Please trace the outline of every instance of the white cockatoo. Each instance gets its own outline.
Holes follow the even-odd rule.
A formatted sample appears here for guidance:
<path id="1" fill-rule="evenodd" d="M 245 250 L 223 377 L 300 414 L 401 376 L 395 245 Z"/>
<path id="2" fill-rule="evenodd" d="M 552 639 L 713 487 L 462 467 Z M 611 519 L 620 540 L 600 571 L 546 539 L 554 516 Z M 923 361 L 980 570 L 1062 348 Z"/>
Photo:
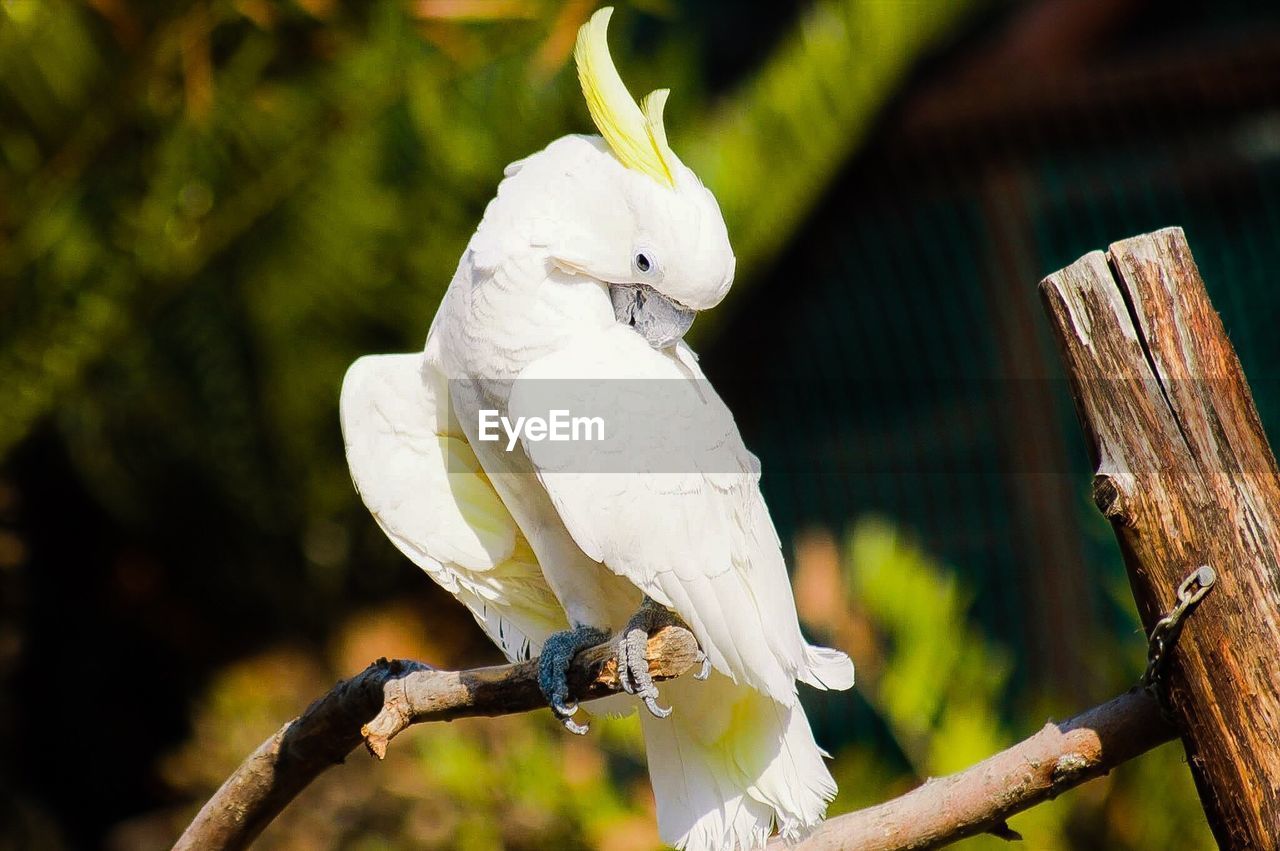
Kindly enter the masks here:
<path id="1" fill-rule="evenodd" d="M 574 56 L 586 100 L 600 136 L 566 136 L 510 166 L 465 252 L 429 331 L 424 353 L 362 357 L 347 372 L 341 394 L 341 419 L 352 477 L 367 507 L 398 548 L 468 607 L 482 628 L 511 661 L 540 656 L 540 683 L 554 713 L 572 732 L 586 732 L 564 680 L 575 653 L 615 635 L 628 707 L 610 697 L 609 712 L 644 703 L 643 729 L 662 839 L 682 849 L 761 848 L 774 829 L 797 838 L 820 821 L 836 788 L 797 696 L 797 680 L 823 689 L 846 689 L 854 679 L 847 655 L 808 644 L 801 634 L 781 547 L 759 488 L 759 462 L 744 448 L 730 413 L 711 389 L 683 337 L 697 311 L 714 307 L 731 288 L 735 261 L 715 198 L 669 148 L 661 120 L 667 91 L 656 91 L 636 105 L 607 52 L 608 8 L 599 11 L 580 30 Z M 494 419 L 533 417 L 541 396 L 534 388 L 552 388 L 570 404 L 602 403 L 613 441 L 539 442 L 535 429 L 493 440 Z M 706 657 L 702 673 L 663 684 L 664 710 L 644 658 L 646 632 L 670 621 L 688 625 Z"/>

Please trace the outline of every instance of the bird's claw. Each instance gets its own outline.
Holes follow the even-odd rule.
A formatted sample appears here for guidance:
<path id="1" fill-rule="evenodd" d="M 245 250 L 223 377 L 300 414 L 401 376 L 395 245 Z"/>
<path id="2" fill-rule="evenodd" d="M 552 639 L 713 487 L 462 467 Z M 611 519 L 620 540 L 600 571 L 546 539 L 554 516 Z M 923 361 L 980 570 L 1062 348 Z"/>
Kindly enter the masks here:
<path id="1" fill-rule="evenodd" d="M 658 703 L 659 692 L 650 673 L 647 653 L 649 633 L 666 625 L 684 625 L 671 611 L 646 597 L 641 607 L 629 621 L 616 643 L 617 670 L 619 685 L 623 691 L 641 699 L 650 713 L 656 718 L 668 718 L 673 710 Z M 579 735 L 589 732 L 589 722 L 579 723 L 573 719 L 581 706 L 569 696 L 567 673 L 576 654 L 607 639 L 607 632 L 591 627 L 581 626 L 574 629 L 553 634 L 544 643 L 539 660 L 539 685 L 554 715 L 569 732 Z M 707 680 L 711 671 L 710 659 L 702 652 L 700 670 L 694 675 L 697 680 Z"/>
<path id="2" fill-rule="evenodd" d="M 646 696 L 643 699 L 646 706 L 654 717 L 661 718 L 665 718 L 671 715 L 673 710 L 669 707 L 663 707 L 658 704 L 656 698 L 656 688 L 655 694 Z"/>
<path id="3" fill-rule="evenodd" d="M 557 716 L 562 725 L 569 732 L 576 735 L 585 735 L 589 732 L 590 726 L 589 722 L 581 724 L 577 723 L 569 717 Z"/>
<path id="4" fill-rule="evenodd" d="M 573 716 L 578 712 L 580 705 L 575 701 L 566 701 L 558 698 L 554 698 L 549 701 L 552 712 L 565 729 L 576 735 L 585 735 L 590 729 L 589 722 L 579 723 L 573 720 Z"/>
<path id="5" fill-rule="evenodd" d="M 698 673 L 694 675 L 695 680 L 704 681 L 709 679 L 712 668 L 710 659 L 705 653 L 701 653 L 701 667 Z"/>
<path id="6" fill-rule="evenodd" d="M 660 627 L 679 622 L 670 611 L 646 598 L 644 603 L 627 624 L 617 645 L 617 657 L 619 684 L 625 692 L 640 698 L 653 716 L 660 718 L 667 718 L 672 712 L 671 708 L 662 706 L 657 702 L 658 690 L 649 671 L 649 663 L 646 655 L 649 633 Z"/>
<path id="7" fill-rule="evenodd" d="M 567 678 L 568 670 L 574 658 L 581 650 L 595 645 L 607 639 L 607 632 L 591 627 L 585 626 L 553 634 L 544 643 L 539 660 L 539 686 L 557 720 L 571 733 L 583 735 L 589 731 L 589 723 L 578 723 L 572 719 L 580 707 L 577 701 L 570 699 Z"/>

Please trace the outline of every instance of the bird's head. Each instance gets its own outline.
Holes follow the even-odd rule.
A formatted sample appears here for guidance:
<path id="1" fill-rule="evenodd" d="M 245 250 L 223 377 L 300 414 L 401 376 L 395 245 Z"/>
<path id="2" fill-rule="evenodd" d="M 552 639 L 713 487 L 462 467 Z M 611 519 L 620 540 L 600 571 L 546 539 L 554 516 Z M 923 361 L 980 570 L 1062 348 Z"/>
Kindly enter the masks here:
<path id="1" fill-rule="evenodd" d="M 593 238 L 577 249 L 571 263 L 575 270 L 609 284 L 617 320 L 633 326 L 657 349 L 672 345 L 684 335 L 697 311 L 713 307 L 721 301 L 733 282 L 735 262 L 723 217 L 714 197 L 668 146 L 662 117 L 668 90 L 653 91 L 638 105 L 622 82 L 607 47 L 607 27 L 612 8 L 598 10 L 580 29 L 574 54 L 580 81 L 592 117 L 609 150 L 601 155 L 617 160 L 607 172 L 616 185 L 610 193 L 613 206 L 608 224 L 593 228 Z"/>

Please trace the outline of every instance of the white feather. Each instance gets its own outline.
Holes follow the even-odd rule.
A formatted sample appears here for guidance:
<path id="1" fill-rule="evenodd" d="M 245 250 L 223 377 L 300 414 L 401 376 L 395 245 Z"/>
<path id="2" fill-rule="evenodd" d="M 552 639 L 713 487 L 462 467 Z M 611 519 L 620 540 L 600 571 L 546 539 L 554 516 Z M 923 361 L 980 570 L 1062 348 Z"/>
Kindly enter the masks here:
<path id="1" fill-rule="evenodd" d="M 798 839 L 820 822 L 836 788 L 800 705 L 785 706 L 747 686 L 736 685 L 723 676 L 714 675 L 707 682 L 685 679 L 663 684 L 664 698 L 678 709 L 667 719 L 658 719 L 641 712 L 650 772 L 657 804 L 661 837 L 675 847 L 711 851 L 760 848 L 775 829 L 787 839 Z"/>
<path id="2" fill-rule="evenodd" d="M 852 665 L 843 653 L 810 647 L 801 634 L 780 544 L 759 489 L 759 463 L 744 447 L 732 416 L 691 357 L 655 351 L 630 329 L 616 325 L 596 334 L 590 334 L 526 367 L 513 387 L 508 405 L 512 416 L 545 415 L 547 402 L 540 389 L 553 386 L 559 404 L 572 411 L 606 411 L 607 441 L 565 444 L 525 441 L 524 448 L 572 537 L 587 554 L 629 579 L 656 600 L 674 609 L 690 626 L 716 669 L 788 706 L 794 702 L 796 679 L 821 687 L 846 685 L 852 680 Z M 563 398 L 576 392 L 583 398 Z"/>
<path id="3" fill-rule="evenodd" d="M 340 411 L 348 461 L 354 483 L 367 507 L 396 547 L 440 585 L 463 602 L 490 637 L 512 661 L 535 655 L 548 635 L 567 626 L 562 609 L 548 587 L 526 539 L 484 475 L 462 431 L 449 421 L 447 405 L 440 405 L 446 382 L 417 354 L 366 356 L 352 364 L 343 382 Z"/>

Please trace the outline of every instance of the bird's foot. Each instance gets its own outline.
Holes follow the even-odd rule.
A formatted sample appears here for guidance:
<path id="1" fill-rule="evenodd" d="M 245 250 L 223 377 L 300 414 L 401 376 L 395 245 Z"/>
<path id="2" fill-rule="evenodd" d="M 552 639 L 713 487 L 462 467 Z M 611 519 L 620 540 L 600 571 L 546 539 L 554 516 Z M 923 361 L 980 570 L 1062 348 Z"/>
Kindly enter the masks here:
<path id="1" fill-rule="evenodd" d="M 553 713 L 566 729 L 575 734 L 582 735 L 588 732 L 589 724 L 574 722 L 573 717 L 579 709 L 578 702 L 570 700 L 567 679 L 567 674 L 573 660 L 580 651 L 606 641 L 610 637 L 607 631 L 588 626 L 580 626 L 573 629 L 552 634 L 543 645 L 539 661 L 539 686 Z"/>
<path id="2" fill-rule="evenodd" d="M 619 681 L 624 691 L 642 699 L 653 716 L 663 719 L 671 714 L 672 708 L 660 706 L 657 701 L 658 690 L 650 673 L 647 646 L 650 634 L 664 627 L 673 625 L 687 628 L 680 618 L 668 609 L 645 596 L 644 602 L 624 628 L 616 644 Z M 694 677 L 704 681 L 710 674 L 710 660 L 703 654 L 701 670 Z"/>

